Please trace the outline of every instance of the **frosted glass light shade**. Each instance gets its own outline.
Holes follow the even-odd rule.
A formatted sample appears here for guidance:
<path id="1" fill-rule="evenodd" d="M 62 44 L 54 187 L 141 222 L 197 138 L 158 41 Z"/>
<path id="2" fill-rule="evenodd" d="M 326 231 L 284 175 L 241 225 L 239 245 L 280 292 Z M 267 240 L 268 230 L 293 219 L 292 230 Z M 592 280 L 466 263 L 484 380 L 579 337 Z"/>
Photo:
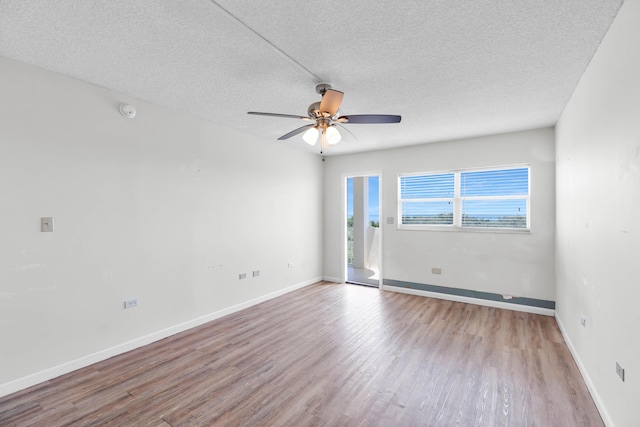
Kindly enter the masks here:
<path id="1" fill-rule="evenodd" d="M 326 139 L 328 143 L 332 145 L 337 143 L 341 140 L 341 136 L 339 132 L 335 127 L 331 126 L 329 126 L 326 130 Z"/>
<path id="2" fill-rule="evenodd" d="M 312 146 L 316 144 L 318 136 L 318 129 L 314 127 L 310 127 L 303 135 L 303 140 Z"/>

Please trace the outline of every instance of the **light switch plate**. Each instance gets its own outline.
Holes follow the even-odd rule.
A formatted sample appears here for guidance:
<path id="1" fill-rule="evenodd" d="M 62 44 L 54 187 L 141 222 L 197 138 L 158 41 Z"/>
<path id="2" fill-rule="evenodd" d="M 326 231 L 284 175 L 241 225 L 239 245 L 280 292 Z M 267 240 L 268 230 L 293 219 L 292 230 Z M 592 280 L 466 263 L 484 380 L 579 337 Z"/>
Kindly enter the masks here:
<path id="1" fill-rule="evenodd" d="M 620 363 L 616 361 L 616 372 L 617 374 L 624 383 L 625 380 L 625 376 L 624 369 L 620 364 Z"/>
<path id="2" fill-rule="evenodd" d="M 41 217 L 41 232 L 53 232 L 53 217 Z"/>

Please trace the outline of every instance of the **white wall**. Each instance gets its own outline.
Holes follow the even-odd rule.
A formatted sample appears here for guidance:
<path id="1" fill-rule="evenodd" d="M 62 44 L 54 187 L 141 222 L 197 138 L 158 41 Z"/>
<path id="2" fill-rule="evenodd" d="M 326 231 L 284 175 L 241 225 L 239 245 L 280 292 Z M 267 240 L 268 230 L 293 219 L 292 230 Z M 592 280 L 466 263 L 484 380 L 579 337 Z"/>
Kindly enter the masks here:
<path id="1" fill-rule="evenodd" d="M 557 317 L 607 424 L 621 426 L 640 426 L 640 334 L 636 331 L 640 321 L 640 258 L 640 0 L 626 0 L 566 107 L 557 126 Z M 627 370 L 624 384 L 616 375 L 615 367 L 616 360 Z M 586 329 L 579 324 L 580 315 L 586 316 Z"/>
<path id="2" fill-rule="evenodd" d="M 260 139 L 66 77 L 0 58 L 0 237 L 0 396 L 44 377 L 38 373 L 54 374 L 73 366 L 69 363 L 168 328 L 322 278 L 322 163 L 319 156 L 288 148 L 272 141 Z M 138 108 L 137 118 L 129 120 L 119 116 L 118 103 L 128 101 Z M 41 216 L 55 216 L 55 232 L 46 234 L 39 231 Z M 141 306 L 124 311 L 123 300 L 138 297 Z M 251 270 L 260 270 L 260 277 L 251 278 Z M 237 279 L 240 272 L 249 273 L 246 280 Z"/>
<path id="3" fill-rule="evenodd" d="M 330 157 L 325 160 L 324 195 L 325 208 L 324 271 L 327 278 L 343 278 L 344 243 L 343 222 L 346 206 L 344 187 L 344 176 L 381 173 L 382 202 L 381 225 L 383 232 L 383 278 L 389 279 L 497 293 L 548 300 L 555 300 L 554 275 L 555 192 L 554 185 L 554 137 L 552 128 L 431 144 L 376 152 Z M 523 163 L 531 164 L 531 198 L 532 213 L 530 234 L 503 234 L 480 232 L 409 231 L 397 229 L 397 174 L 405 173 L 479 167 L 488 167 Z M 442 275 L 431 275 L 431 267 L 442 267 Z M 385 224 L 388 216 L 395 217 L 395 225 Z M 366 144 L 365 140 L 353 143 Z"/>

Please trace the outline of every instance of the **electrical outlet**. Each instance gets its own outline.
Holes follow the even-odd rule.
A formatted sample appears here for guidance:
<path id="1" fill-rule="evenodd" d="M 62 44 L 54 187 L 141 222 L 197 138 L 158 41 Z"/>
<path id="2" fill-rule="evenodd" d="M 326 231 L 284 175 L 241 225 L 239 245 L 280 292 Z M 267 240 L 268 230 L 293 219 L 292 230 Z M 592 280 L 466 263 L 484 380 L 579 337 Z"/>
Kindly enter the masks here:
<path id="1" fill-rule="evenodd" d="M 434 274 L 438 275 L 442 274 L 442 269 L 440 268 L 432 268 L 432 274 Z"/>
<path id="2" fill-rule="evenodd" d="M 246 273 L 243 273 L 239 274 L 239 279 L 246 279 L 247 275 Z"/>
<path id="3" fill-rule="evenodd" d="M 624 383 L 624 369 L 616 360 L 616 372 L 617 374 Z"/>
<path id="4" fill-rule="evenodd" d="M 580 324 L 584 327 L 586 327 L 586 320 L 585 316 L 580 316 Z"/>
<path id="5" fill-rule="evenodd" d="M 252 276 L 255 277 L 256 277 L 260 276 L 260 272 L 259 270 L 255 270 L 252 272 Z"/>
<path id="6" fill-rule="evenodd" d="M 135 307 L 137 307 L 139 302 L 137 297 L 132 299 L 124 301 L 124 307 L 125 309 L 129 309 Z"/>

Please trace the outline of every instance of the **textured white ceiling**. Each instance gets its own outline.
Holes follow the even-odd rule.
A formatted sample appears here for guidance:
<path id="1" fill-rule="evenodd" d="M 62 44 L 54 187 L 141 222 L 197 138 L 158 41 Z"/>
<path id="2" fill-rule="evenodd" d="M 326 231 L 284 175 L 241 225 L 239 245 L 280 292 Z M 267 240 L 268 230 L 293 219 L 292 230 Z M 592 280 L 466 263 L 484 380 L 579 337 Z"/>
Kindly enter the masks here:
<path id="1" fill-rule="evenodd" d="M 304 2 L 291 0 L 273 2 L 225 0 L 118 0 L 104 1 L 56 0 L 1 0 L 0 5 L 0 55 L 77 78 L 265 138 L 276 143 L 312 150 L 299 136 L 285 142 L 276 142 L 275 138 L 306 123 L 296 120 L 245 115 L 248 110 L 305 115 L 309 104 L 320 99 L 313 87 L 322 80 L 345 93 L 341 114 L 402 114 L 401 124 L 347 125 L 358 139 L 348 136 L 325 153 L 331 155 L 542 127 L 554 125 L 570 95 L 620 7 L 623 0 L 508 0 L 446 1 L 425 0 Z"/>

